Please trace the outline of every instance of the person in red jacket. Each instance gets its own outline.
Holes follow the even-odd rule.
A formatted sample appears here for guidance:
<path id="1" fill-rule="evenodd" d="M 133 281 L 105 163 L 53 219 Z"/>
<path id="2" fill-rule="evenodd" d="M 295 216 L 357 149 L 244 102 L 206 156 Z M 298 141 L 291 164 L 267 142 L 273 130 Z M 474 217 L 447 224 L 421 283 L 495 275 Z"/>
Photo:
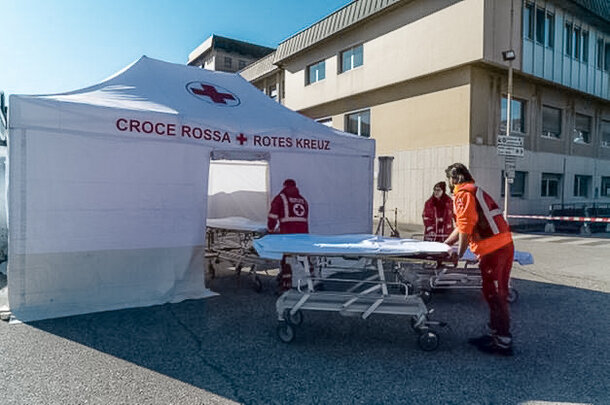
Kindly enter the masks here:
<path id="1" fill-rule="evenodd" d="M 424 241 L 442 242 L 450 235 L 453 230 L 453 201 L 446 193 L 446 183 L 442 181 L 434 185 L 433 194 L 425 203 L 424 210 L 422 215 L 424 224 Z"/>
<path id="2" fill-rule="evenodd" d="M 291 234 L 294 233 L 309 233 L 308 223 L 309 209 L 307 200 L 301 195 L 294 179 L 286 179 L 283 184 L 283 188 L 279 194 L 272 200 L 271 207 L 268 216 L 267 228 L 269 233 Z M 292 273 L 291 266 L 286 262 L 286 258 L 282 257 L 280 273 L 278 277 L 280 291 L 284 291 L 292 288 Z"/>
<path id="3" fill-rule="evenodd" d="M 479 258 L 483 294 L 488 304 L 490 311 L 489 333 L 476 338 L 469 339 L 469 343 L 473 344 L 481 351 L 509 356 L 513 354 L 508 297 L 510 273 L 514 256 L 514 247 L 510 228 L 497 204 L 487 193 L 477 186 L 466 166 L 460 163 L 454 163 L 445 170 L 450 186 L 454 187 L 454 210 L 456 218 L 456 228 L 444 243 L 451 245 L 458 241 L 458 258 L 464 254 L 469 243 L 471 251 Z"/>

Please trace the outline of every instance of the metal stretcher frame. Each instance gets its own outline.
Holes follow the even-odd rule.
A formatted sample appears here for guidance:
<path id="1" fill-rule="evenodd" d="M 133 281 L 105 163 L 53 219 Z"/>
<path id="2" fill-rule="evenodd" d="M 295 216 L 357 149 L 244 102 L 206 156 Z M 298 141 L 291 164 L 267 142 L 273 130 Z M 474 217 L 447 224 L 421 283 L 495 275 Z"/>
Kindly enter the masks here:
<path id="1" fill-rule="evenodd" d="M 350 269 L 357 272 L 374 269 L 375 275 L 366 279 L 348 279 L 332 277 L 313 277 L 312 262 L 317 266 L 316 272 L 321 273 L 321 267 L 328 266 L 328 258 L 337 257 L 337 254 L 296 254 L 292 253 L 286 256 L 295 257 L 298 263 L 304 268 L 307 275 L 305 283 L 283 293 L 276 302 L 276 308 L 279 324 L 277 328 L 278 337 L 285 343 L 290 343 L 295 337 L 295 328 L 303 323 L 303 310 L 334 312 L 357 315 L 364 320 L 374 314 L 390 314 L 410 317 L 412 328 L 419 334 L 418 343 L 421 349 L 428 351 L 435 350 L 439 343 L 438 334 L 430 327 L 445 326 L 445 322 L 431 321 L 428 316 L 433 312 L 428 310 L 421 297 L 409 294 L 410 290 L 403 282 L 388 282 L 385 274 L 384 261 L 403 260 L 407 258 L 388 255 L 378 256 L 359 255 L 353 256 L 341 255 L 342 258 L 366 259 L 363 267 Z M 322 291 L 316 287 L 316 282 L 326 285 L 330 282 L 351 284 L 351 288 L 343 291 L 328 291 L 325 287 Z M 388 287 L 394 287 L 393 290 L 404 291 L 399 294 L 392 293 Z M 346 270 L 346 267 L 336 267 L 337 270 Z"/>
<path id="2" fill-rule="evenodd" d="M 468 250 L 462 259 L 454 263 L 443 261 L 435 261 L 416 263 L 406 263 L 395 271 L 396 280 L 404 283 L 415 290 L 421 296 L 425 303 L 429 303 L 432 298 L 432 293 L 436 290 L 471 289 L 481 290 L 482 284 L 482 280 L 477 258 Z M 521 252 L 515 251 L 515 261 L 521 264 L 529 264 L 533 263 L 533 259 L 528 252 Z M 509 282 L 509 293 L 507 299 L 509 303 L 513 303 L 517 301 L 519 296 L 518 292 Z M 423 234 L 414 234 L 413 237 L 423 237 Z"/>
<path id="3" fill-rule="evenodd" d="M 241 276 L 243 268 L 249 268 L 248 275 L 252 277 L 253 285 L 253 289 L 257 292 L 262 291 L 262 282 L 257 271 L 265 271 L 279 267 L 279 262 L 275 260 L 262 258 L 258 256 L 252 245 L 253 240 L 262 236 L 266 233 L 265 232 L 237 229 L 230 229 L 207 226 L 206 231 L 207 248 L 206 246 L 205 258 L 208 260 L 208 272 L 211 279 L 215 278 L 216 270 L 214 266 L 222 261 L 232 265 L 238 278 Z"/>

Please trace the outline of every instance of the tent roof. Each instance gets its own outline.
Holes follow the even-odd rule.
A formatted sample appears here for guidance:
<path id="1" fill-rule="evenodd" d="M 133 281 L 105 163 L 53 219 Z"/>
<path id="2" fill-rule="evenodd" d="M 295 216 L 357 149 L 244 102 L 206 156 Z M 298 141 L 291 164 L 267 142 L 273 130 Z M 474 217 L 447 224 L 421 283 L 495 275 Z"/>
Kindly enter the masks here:
<path id="1" fill-rule="evenodd" d="M 118 127 L 129 127 L 129 119 L 175 125 L 177 134 L 173 139 L 203 143 L 205 139 L 196 140 L 180 133 L 180 128 L 184 125 L 228 133 L 232 141 L 222 147 L 252 147 L 256 149 L 276 149 L 287 148 L 288 141 L 281 142 L 276 138 L 291 138 L 290 144 L 294 150 L 297 139 L 315 139 L 329 142 L 307 142 L 303 149 L 355 153 L 370 156 L 374 155 L 374 141 L 339 131 L 320 124 L 275 102 L 237 74 L 205 70 L 200 68 L 160 61 L 144 56 L 137 61 L 99 84 L 75 91 L 54 95 L 11 96 L 9 128 L 46 128 L 105 134 L 113 132 L 117 135 L 143 136 L 137 131 L 118 131 Z M 249 139 L 243 144 L 234 139 L 242 133 Z M 211 147 L 220 146 L 208 139 Z M 264 147 L 261 137 L 267 137 Z M 126 122 L 116 123 L 122 117 Z"/>

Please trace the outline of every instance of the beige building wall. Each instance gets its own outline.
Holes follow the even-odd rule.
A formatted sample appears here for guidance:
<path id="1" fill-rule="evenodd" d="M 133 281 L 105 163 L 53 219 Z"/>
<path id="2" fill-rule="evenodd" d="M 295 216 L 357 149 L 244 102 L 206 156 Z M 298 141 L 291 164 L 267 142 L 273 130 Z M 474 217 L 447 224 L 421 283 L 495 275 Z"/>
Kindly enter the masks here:
<path id="1" fill-rule="evenodd" d="M 281 63 L 286 70 L 286 106 L 296 110 L 300 110 L 387 86 L 482 59 L 483 55 L 484 34 L 483 23 L 484 0 L 430 0 L 409 2 L 381 18 L 373 19 L 344 34 L 332 39 Z M 364 65 L 340 74 L 338 68 L 340 54 L 343 50 L 363 43 Z M 322 60 L 326 63 L 325 79 L 305 86 L 307 66 Z"/>

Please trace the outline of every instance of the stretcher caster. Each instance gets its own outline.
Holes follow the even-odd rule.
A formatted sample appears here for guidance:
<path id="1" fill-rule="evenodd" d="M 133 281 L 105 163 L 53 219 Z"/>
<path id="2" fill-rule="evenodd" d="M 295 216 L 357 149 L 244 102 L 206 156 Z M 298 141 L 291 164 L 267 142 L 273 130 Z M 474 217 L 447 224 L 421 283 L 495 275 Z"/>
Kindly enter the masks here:
<path id="1" fill-rule="evenodd" d="M 433 351 L 438 348 L 439 342 L 439 337 L 435 332 L 428 330 L 420 334 L 418 338 L 418 344 L 421 349 L 425 351 Z"/>
<path id="2" fill-rule="evenodd" d="M 294 314 L 291 314 L 291 310 L 289 309 L 285 309 L 283 315 L 284 318 L 286 322 L 290 325 L 294 326 L 298 326 L 302 324 L 303 320 L 303 314 L 301 310 L 297 310 Z"/>
<path id="3" fill-rule="evenodd" d="M 255 277 L 253 281 L 254 285 L 253 286 L 254 291 L 258 293 L 260 293 L 262 289 L 262 282 L 259 277 Z"/>
<path id="4" fill-rule="evenodd" d="M 507 300 L 509 303 L 513 303 L 517 301 L 519 297 L 518 291 L 514 288 L 513 287 L 509 287 L 508 293 Z"/>
<path id="5" fill-rule="evenodd" d="M 289 324 L 286 322 L 280 322 L 280 323 L 277 328 L 277 333 L 278 337 L 281 341 L 285 343 L 289 343 L 293 341 L 295 337 L 295 331 L 293 327 Z"/>

